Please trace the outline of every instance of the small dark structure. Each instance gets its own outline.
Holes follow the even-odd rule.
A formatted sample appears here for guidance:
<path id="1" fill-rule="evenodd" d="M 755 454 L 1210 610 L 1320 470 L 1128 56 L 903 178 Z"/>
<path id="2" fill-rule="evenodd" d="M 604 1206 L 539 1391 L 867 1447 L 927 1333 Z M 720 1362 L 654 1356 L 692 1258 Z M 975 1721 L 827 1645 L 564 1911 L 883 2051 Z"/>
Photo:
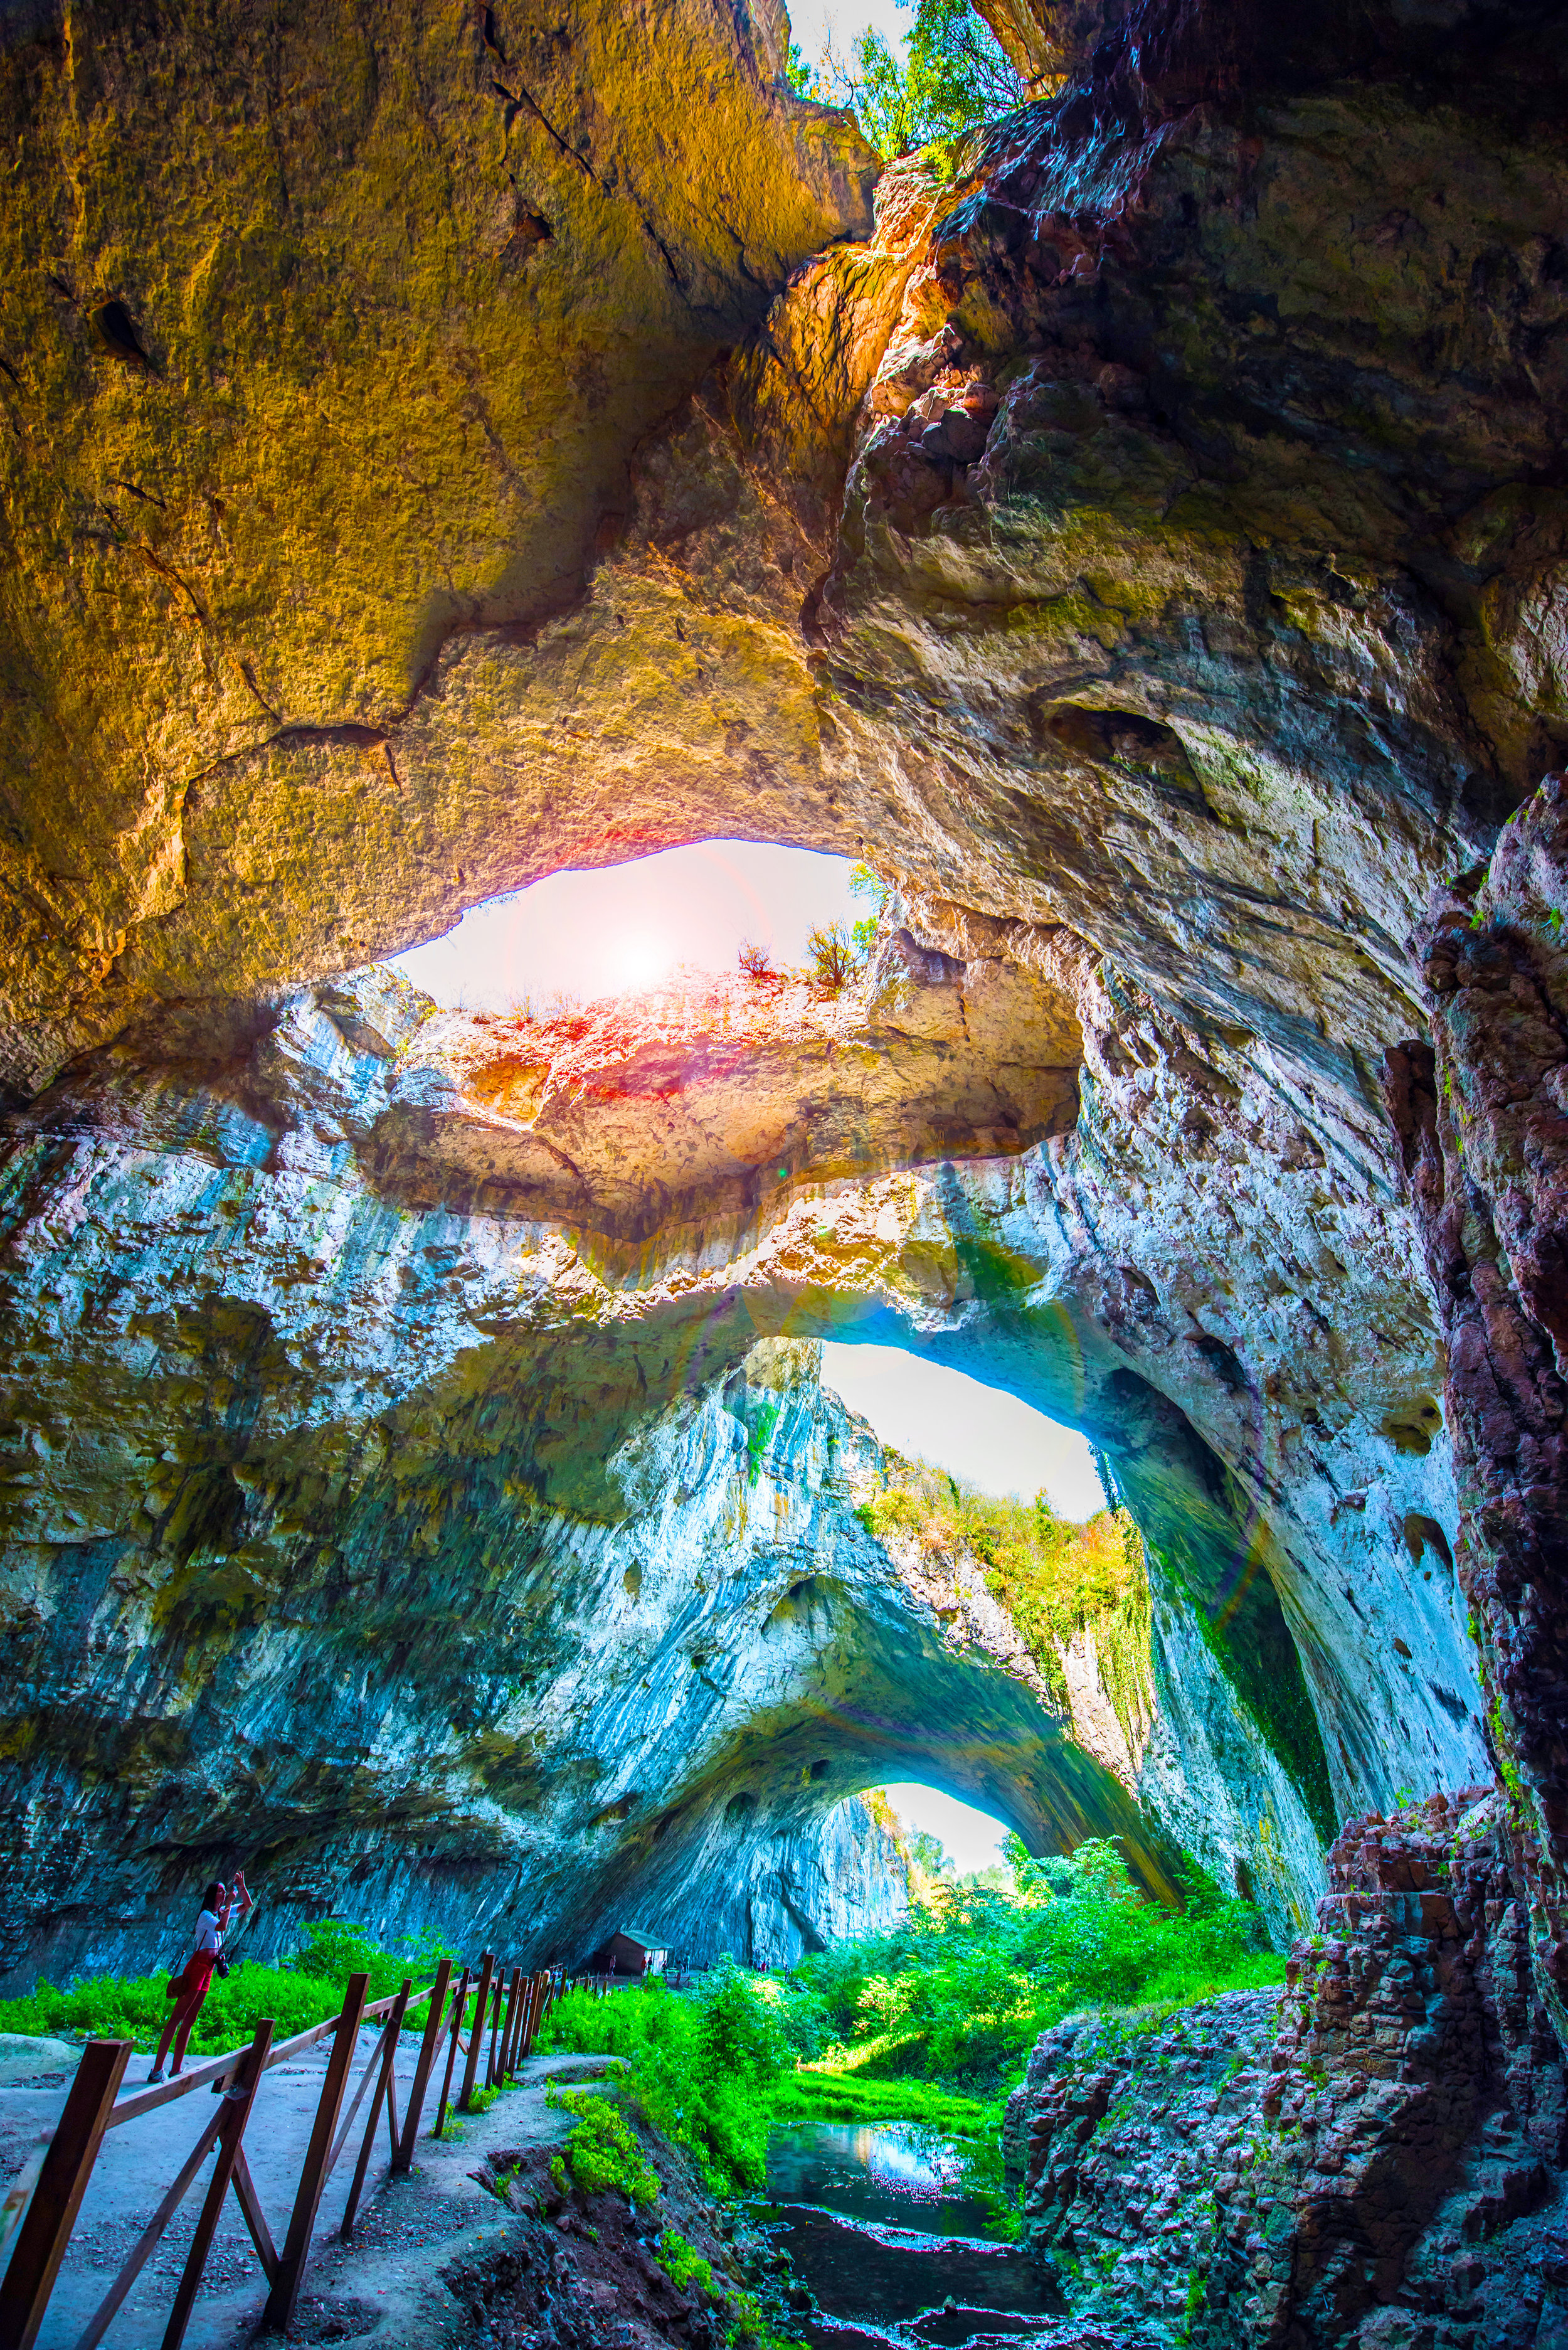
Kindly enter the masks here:
<path id="1" fill-rule="evenodd" d="M 628 1980 L 640 1980 L 664 1971 L 669 1952 L 662 1938 L 641 1928 L 624 1927 L 617 1930 L 592 1954 L 586 1971 Z"/>

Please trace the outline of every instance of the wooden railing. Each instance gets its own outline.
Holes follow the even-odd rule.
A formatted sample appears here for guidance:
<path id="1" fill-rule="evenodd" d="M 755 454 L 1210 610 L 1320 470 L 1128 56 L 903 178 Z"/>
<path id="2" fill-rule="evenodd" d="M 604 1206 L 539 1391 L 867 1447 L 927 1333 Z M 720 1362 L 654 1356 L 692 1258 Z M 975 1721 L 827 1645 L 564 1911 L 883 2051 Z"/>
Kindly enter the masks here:
<path id="1" fill-rule="evenodd" d="M 476 1978 L 465 1966 L 454 1989 L 452 1960 L 442 1960 L 433 1981 L 416 1993 L 410 1977 L 392 1997 L 367 2005 L 368 1975 L 351 1976 L 338 2014 L 275 2046 L 271 2019 L 260 2021 L 247 2047 L 190 2067 L 166 2083 L 119 2095 L 134 2043 L 125 2040 L 92 2040 L 85 2049 L 58 2123 L 30 2182 L 24 2173 L 3 2209 L 24 2213 L 0 2285 L 0 2350 L 29 2350 L 41 2325 L 106 2134 L 206 2085 L 222 2097 L 74 2349 L 96 2350 L 214 2147 L 216 2158 L 162 2339 L 163 2350 L 179 2350 L 227 2197 L 233 2189 L 270 2288 L 263 2329 L 286 2331 L 297 2301 L 323 2194 L 348 2145 L 368 2093 L 369 2106 L 338 2233 L 350 2239 L 384 2109 L 393 2176 L 410 2169 L 418 2129 L 444 2036 L 449 2043 L 433 2137 L 444 2130 L 457 2055 L 465 2059 L 458 2106 L 467 2111 L 481 2086 L 494 2087 L 516 2073 L 561 1987 L 561 1971 L 507 1972 L 485 1951 Z M 331 2035 L 332 2046 L 283 2242 L 276 2248 L 243 2148 L 245 2131 L 265 2074 Z M 399 2123 L 395 2064 L 399 2037 L 411 2012 L 429 2002 L 405 2113 Z M 342 2110 L 359 2033 L 377 2021 L 382 2027 L 347 2108 Z"/>

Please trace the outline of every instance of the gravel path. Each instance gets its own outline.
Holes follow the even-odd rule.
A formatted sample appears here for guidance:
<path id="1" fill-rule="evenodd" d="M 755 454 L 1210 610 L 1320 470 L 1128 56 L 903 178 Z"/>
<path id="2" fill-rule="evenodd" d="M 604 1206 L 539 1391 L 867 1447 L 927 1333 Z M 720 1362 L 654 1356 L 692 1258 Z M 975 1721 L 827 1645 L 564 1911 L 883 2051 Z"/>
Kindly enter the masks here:
<path id="1" fill-rule="evenodd" d="M 569 2133 L 571 2118 L 546 2106 L 544 2084 L 553 2076 L 579 2077 L 603 2068 L 603 2057 L 534 2057 L 486 2115 L 466 2117 L 439 2144 L 428 2136 L 440 2085 L 431 2086 L 412 2174 L 392 2180 L 385 2116 L 350 2246 L 337 2237 L 362 2132 L 358 2123 L 322 2199 L 294 2339 L 348 2342 L 375 2335 L 389 2347 L 423 2339 L 445 2296 L 436 2285 L 436 2267 L 483 2251 L 505 2224 L 493 2196 L 471 2176 L 493 2146 L 556 2145 Z M 213 2111 L 211 2090 L 202 2089 L 108 2133 L 39 2337 L 38 2350 L 71 2350 Z M 244 2148 L 275 2243 L 283 2241 L 324 2074 L 328 2041 L 267 2073 L 247 2130 Z M 235 2350 L 253 2336 L 266 2296 L 265 2282 L 238 2206 L 228 2197 L 185 2341 L 195 2350 Z M 140 2350 L 159 2344 L 211 2173 L 208 2160 L 106 2336 L 106 2350 Z M 0 2086 L 0 2188 L 7 2187 L 38 2138 L 51 2130 L 64 2103 L 68 2076 L 57 2073 L 26 2086 Z M 397 2058 L 400 2110 L 417 2059 L 420 2036 L 405 2033 Z M 362 2033 L 353 2081 L 375 2048 L 375 2032 Z M 141 2086 L 150 2060 L 137 2058 L 129 2085 Z"/>

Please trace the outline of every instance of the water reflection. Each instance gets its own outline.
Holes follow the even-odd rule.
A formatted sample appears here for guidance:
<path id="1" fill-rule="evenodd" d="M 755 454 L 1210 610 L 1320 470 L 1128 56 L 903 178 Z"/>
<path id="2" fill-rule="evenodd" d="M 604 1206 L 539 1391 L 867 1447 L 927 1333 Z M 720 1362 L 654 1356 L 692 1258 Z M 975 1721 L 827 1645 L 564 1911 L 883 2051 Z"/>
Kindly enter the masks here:
<path id="1" fill-rule="evenodd" d="M 919 2131 L 914 2125 L 893 2125 L 881 2126 L 863 2126 L 855 2128 L 851 2151 L 853 2160 L 863 2167 L 871 2178 L 898 2196 L 933 2202 L 940 2200 L 961 2178 L 963 2167 L 955 2150 L 929 2131 Z"/>
<path id="2" fill-rule="evenodd" d="M 818 2350 L 873 2350 L 876 2339 L 895 2345 L 976 2344 L 1043 2323 L 1061 2306 L 1021 2253 L 1006 2241 L 993 2205 L 965 2186 L 963 2157 L 938 2131 L 909 2123 L 865 2125 L 813 2123 L 776 2131 L 769 2150 L 768 2191 L 780 2240 L 820 2305 L 821 2318 L 805 2329 Z"/>
<path id="3" fill-rule="evenodd" d="M 935 2129 L 912 2123 L 856 2124 L 810 2123 L 775 2133 L 768 2158 L 768 2186 L 773 2198 L 810 2203 L 832 2211 L 921 2231 L 1002 2240 L 1003 2233 L 985 2199 L 963 2189 L 964 2165 L 959 2152 Z"/>

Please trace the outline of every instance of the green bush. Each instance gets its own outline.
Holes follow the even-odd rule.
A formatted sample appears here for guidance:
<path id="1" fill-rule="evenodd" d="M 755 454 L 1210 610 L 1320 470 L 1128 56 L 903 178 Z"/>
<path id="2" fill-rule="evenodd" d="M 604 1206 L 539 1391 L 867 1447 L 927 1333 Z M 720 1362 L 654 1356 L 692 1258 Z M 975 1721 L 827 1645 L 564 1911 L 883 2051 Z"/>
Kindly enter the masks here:
<path id="1" fill-rule="evenodd" d="M 651 2124 L 693 2154 L 712 2189 L 755 2188 L 763 2184 L 773 2087 L 796 2055 L 780 2007 L 788 1996 L 774 1979 L 753 1977 L 726 1958 L 711 1970 L 699 1992 L 677 1996 L 660 1980 L 598 2000 L 584 1992 L 571 1991 L 554 2007 L 539 2035 L 538 2048 L 615 2054 L 626 2061 L 628 2091 Z"/>
<path id="2" fill-rule="evenodd" d="M 1269 1949 L 1261 1916 L 1251 1905 L 1221 1899 L 1210 1881 L 1192 1877 L 1190 1907 L 1179 1914 L 1152 1902 L 1135 1887 L 1115 1843 L 1091 1839 L 1064 1861 L 1032 1863 L 1014 1842 L 1014 1885 L 928 1883 L 927 1898 L 891 1936 L 839 1944 L 802 1962 L 794 1974 L 818 2011 L 833 2071 L 875 2077 L 907 2074 L 989 2095 L 1016 2067 L 1041 2032 L 1085 2007 L 1179 2006 L 1223 1990 L 1267 1985 L 1283 1981 L 1283 1961 Z"/>
<path id="3" fill-rule="evenodd" d="M 695 2286 L 711 2293 L 714 2288 L 711 2264 L 690 2242 L 676 2230 L 666 2229 L 660 2236 L 655 2257 L 658 2264 L 669 2277 L 679 2292 L 684 2293 Z"/>
<path id="4" fill-rule="evenodd" d="M 357 1970 L 369 1973 L 369 2002 L 392 1995 L 410 1973 L 416 1990 L 424 1987 L 446 1950 L 428 1940 L 400 1953 L 385 1950 L 345 1920 L 328 1919 L 306 1927 L 304 1947 L 286 1966 L 238 1960 L 226 1979 L 213 1976 L 189 2043 L 192 2053 L 205 2055 L 234 2049 L 250 2038 L 262 2017 L 273 2018 L 275 2041 L 287 2039 L 337 2013 L 347 1977 Z M 0 2002 L 0 2032 L 71 2038 L 130 2038 L 142 2050 L 155 2048 L 170 2009 L 166 1972 L 139 1977 L 96 1976 L 58 1988 L 40 1979 L 32 1994 Z M 422 2006 L 410 2016 L 407 2029 L 422 2031 L 427 2012 Z"/>
<path id="5" fill-rule="evenodd" d="M 647 2208 L 660 2192 L 660 2181 L 648 2163 L 624 2114 L 610 2095 L 552 2088 L 547 2092 L 547 2103 L 573 2114 L 577 2123 L 565 2148 L 565 2160 L 578 2189 L 587 2195 L 618 2189 L 637 2209 Z"/>

